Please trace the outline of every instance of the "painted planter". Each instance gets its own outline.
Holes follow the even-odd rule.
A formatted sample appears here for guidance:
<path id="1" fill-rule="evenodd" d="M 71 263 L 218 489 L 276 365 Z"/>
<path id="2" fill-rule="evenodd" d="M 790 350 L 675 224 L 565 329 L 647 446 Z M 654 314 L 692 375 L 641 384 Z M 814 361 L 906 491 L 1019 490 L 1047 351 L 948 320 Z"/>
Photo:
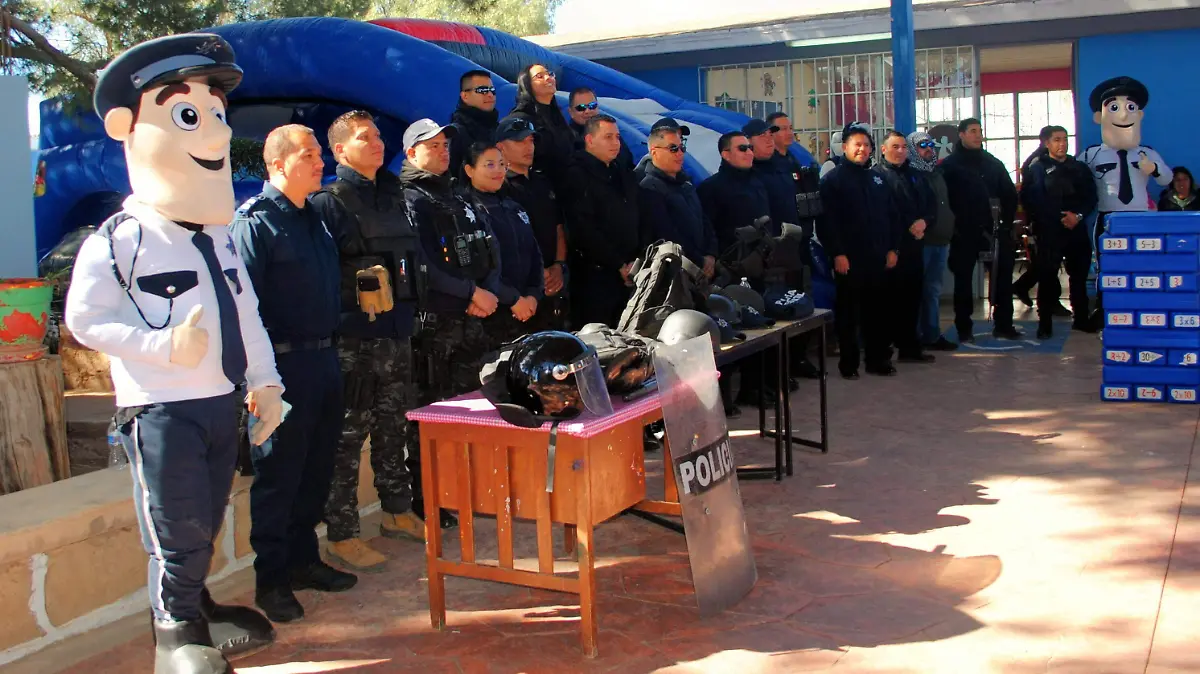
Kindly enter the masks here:
<path id="1" fill-rule="evenodd" d="M 46 332 L 54 286 L 48 281 L 32 278 L 11 279 L 0 279 L 0 363 L 11 363 L 37 360 L 44 356 L 46 351 L 43 341 Z"/>

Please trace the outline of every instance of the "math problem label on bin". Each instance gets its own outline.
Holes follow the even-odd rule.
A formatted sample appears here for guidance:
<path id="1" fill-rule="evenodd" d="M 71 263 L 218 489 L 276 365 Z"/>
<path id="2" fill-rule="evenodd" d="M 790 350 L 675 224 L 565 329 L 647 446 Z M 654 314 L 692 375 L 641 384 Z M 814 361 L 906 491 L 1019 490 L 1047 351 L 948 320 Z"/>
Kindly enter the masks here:
<path id="1" fill-rule="evenodd" d="M 1100 287 L 1104 289 L 1127 289 L 1129 286 L 1129 276 L 1124 274 L 1100 274 Z"/>
<path id="2" fill-rule="evenodd" d="M 1196 330 L 1200 329 L 1200 314 L 1194 313 L 1173 313 L 1171 327 L 1177 329 L 1187 329 Z"/>
<path id="3" fill-rule="evenodd" d="M 1105 361 L 1115 364 L 1128 364 L 1134 361 L 1134 356 L 1132 352 L 1128 350 L 1116 349 L 1105 349 Z"/>
<path id="4" fill-rule="evenodd" d="M 1137 252 L 1161 252 L 1164 248 L 1162 237 L 1135 237 L 1134 248 Z"/>
<path id="5" fill-rule="evenodd" d="M 1136 390 L 1136 397 L 1138 400 L 1155 401 L 1160 401 L 1164 399 L 1164 393 L 1163 388 L 1151 386 L 1138 386 Z"/>
<path id="6" fill-rule="evenodd" d="M 1167 358 L 1167 351 L 1141 350 L 1137 354 L 1137 364 L 1152 365 L 1159 364 Z"/>
<path id="7" fill-rule="evenodd" d="M 1131 399 L 1131 391 L 1129 386 L 1104 386 L 1102 390 L 1102 398 L 1106 400 L 1123 401 L 1127 401 Z"/>
<path id="8" fill-rule="evenodd" d="M 1168 318 L 1166 312 L 1142 312 L 1138 314 L 1138 327 L 1166 327 L 1168 324 Z"/>
<path id="9" fill-rule="evenodd" d="M 1137 274 L 1133 276 L 1133 286 L 1135 290 L 1162 290 L 1162 276 L 1155 274 Z"/>
<path id="10" fill-rule="evenodd" d="M 1130 249 L 1130 242 L 1128 237 L 1118 237 L 1104 236 L 1102 239 L 1102 250 L 1105 252 L 1128 252 Z"/>
<path id="11" fill-rule="evenodd" d="M 1200 364 L 1200 351 L 1194 350 L 1171 349 L 1168 354 L 1168 365 L 1178 367 L 1194 367 Z"/>
<path id="12" fill-rule="evenodd" d="M 1134 316 L 1133 312 L 1108 312 L 1106 318 L 1106 324 L 1110 326 L 1130 326 L 1134 325 Z"/>
<path id="13" fill-rule="evenodd" d="M 1164 285 L 1166 290 L 1177 292 L 1196 292 L 1198 288 L 1197 281 L 1197 274 L 1191 273 L 1185 273 L 1183 274 L 1170 274 L 1166 275 Z"/>
<path id="14" fill-rule="evenodd" d="M 1171 402 L 1188 403 L 1196 403 L 1198 400 L 1196 388 L 1173 387 L 1169 389 L 1169 398 Z"/>

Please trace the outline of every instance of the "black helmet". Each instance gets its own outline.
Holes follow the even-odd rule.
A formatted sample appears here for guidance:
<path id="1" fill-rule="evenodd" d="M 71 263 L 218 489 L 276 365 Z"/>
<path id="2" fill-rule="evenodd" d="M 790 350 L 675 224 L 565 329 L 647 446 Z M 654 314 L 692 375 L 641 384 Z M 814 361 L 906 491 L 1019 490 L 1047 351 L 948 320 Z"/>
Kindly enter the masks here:
<path id="1" fill-rule="evenodd" d="M 720 350 L 721 336 L 719 328 L 715 320 L 711 317 L 698 311 L 687 309 L 682 309 L 673 312 L 666 318 L 658 335 L 658 341 L 668 345 L 672 345 L 701 335 L 708 334 L 712 342 L 713 352 Z"/>
<path id="2" fill-rule="evenodd" d="M 484 395 L 495 405 L 503 418 L 511 424 L 538 428 L 543 422 L 572 418 L 586 410 L 601 417 L 613 412 L 602 369 L 595 350 L 573 334 L 555 331 L 545 331 L 524 336 L 501 352 L 497 362 L 486 364 L 481 374 Z"/>
<path id="3" fill-rule="evenodd" d="M 720 291 L 720 294 L 733 300 L 737 303 L 743 306 L 751 306 L 760 314 L 765 313 L 765 303 L 762 296 L 757 292 L 751 288 L 737 284 L 730 284 Z"/>
<path id="4" fill-rule="evenodd" d="M 731 325 L 736 325 L 740 323 L 740 308 L 734 300 L 722 294 L 713 294 L 708 297 L 708 314 L 715 319 L 724 320 Z"/>

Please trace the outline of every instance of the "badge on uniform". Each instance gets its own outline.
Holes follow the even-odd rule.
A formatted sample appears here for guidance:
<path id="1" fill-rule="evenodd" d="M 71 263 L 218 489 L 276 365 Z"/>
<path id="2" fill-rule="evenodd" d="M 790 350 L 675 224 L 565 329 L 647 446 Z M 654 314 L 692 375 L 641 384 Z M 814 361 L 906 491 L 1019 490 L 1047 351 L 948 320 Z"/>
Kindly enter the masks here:
<path id="1" fill-rule="evenodd" d="M 518 215 L 524 224 L 529 225 L 530 221 L 529 217 L 524 210 L 518 210 Z"/>

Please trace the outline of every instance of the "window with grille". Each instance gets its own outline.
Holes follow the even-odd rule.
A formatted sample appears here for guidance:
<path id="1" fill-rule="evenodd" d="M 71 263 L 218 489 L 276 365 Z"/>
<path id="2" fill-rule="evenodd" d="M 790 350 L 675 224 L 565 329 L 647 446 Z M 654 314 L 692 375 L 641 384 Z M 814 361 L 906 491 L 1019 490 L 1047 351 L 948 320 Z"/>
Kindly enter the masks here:
<path id="1" fill-rule="evenodd" d="M 708 104 L 760 118 L 775 111 L 787 112 L 796 132 L 797 141 L 821 162 L 828 156 L 831 135 L 852 121 L 865 122 L 871 127 L 878 144 L 894 123 L 894 96 L 891 53 L 880 52 L 845 56 L 711 67 L 701 70 Z M 975 101 L 978 94 L 978 76 L 973 47 L 953 47 L 916 51 L 917 127 L 928 130 L 941 124 L 957 124 L 958 119 L 975 115 Z M 947 144 L 955 139 L 939 134 L 935 141 Z"/>
<path id="2" fill-rule="evenodd" d="M 1068 153 L 1074 155 L 1076 151 L 1075 113 L 1073 96 L 1070 90 L 990 94 L 982 97 L 982 127 L 985 138 L 985 148 L 1004 163 L 1015 183 L 1017 179 L 1016 174 L 1021 165 L 1040 145 L 1039 133 L 1042 127 L 1049 125 L 1063 126 L 1068 131 Z"/>

